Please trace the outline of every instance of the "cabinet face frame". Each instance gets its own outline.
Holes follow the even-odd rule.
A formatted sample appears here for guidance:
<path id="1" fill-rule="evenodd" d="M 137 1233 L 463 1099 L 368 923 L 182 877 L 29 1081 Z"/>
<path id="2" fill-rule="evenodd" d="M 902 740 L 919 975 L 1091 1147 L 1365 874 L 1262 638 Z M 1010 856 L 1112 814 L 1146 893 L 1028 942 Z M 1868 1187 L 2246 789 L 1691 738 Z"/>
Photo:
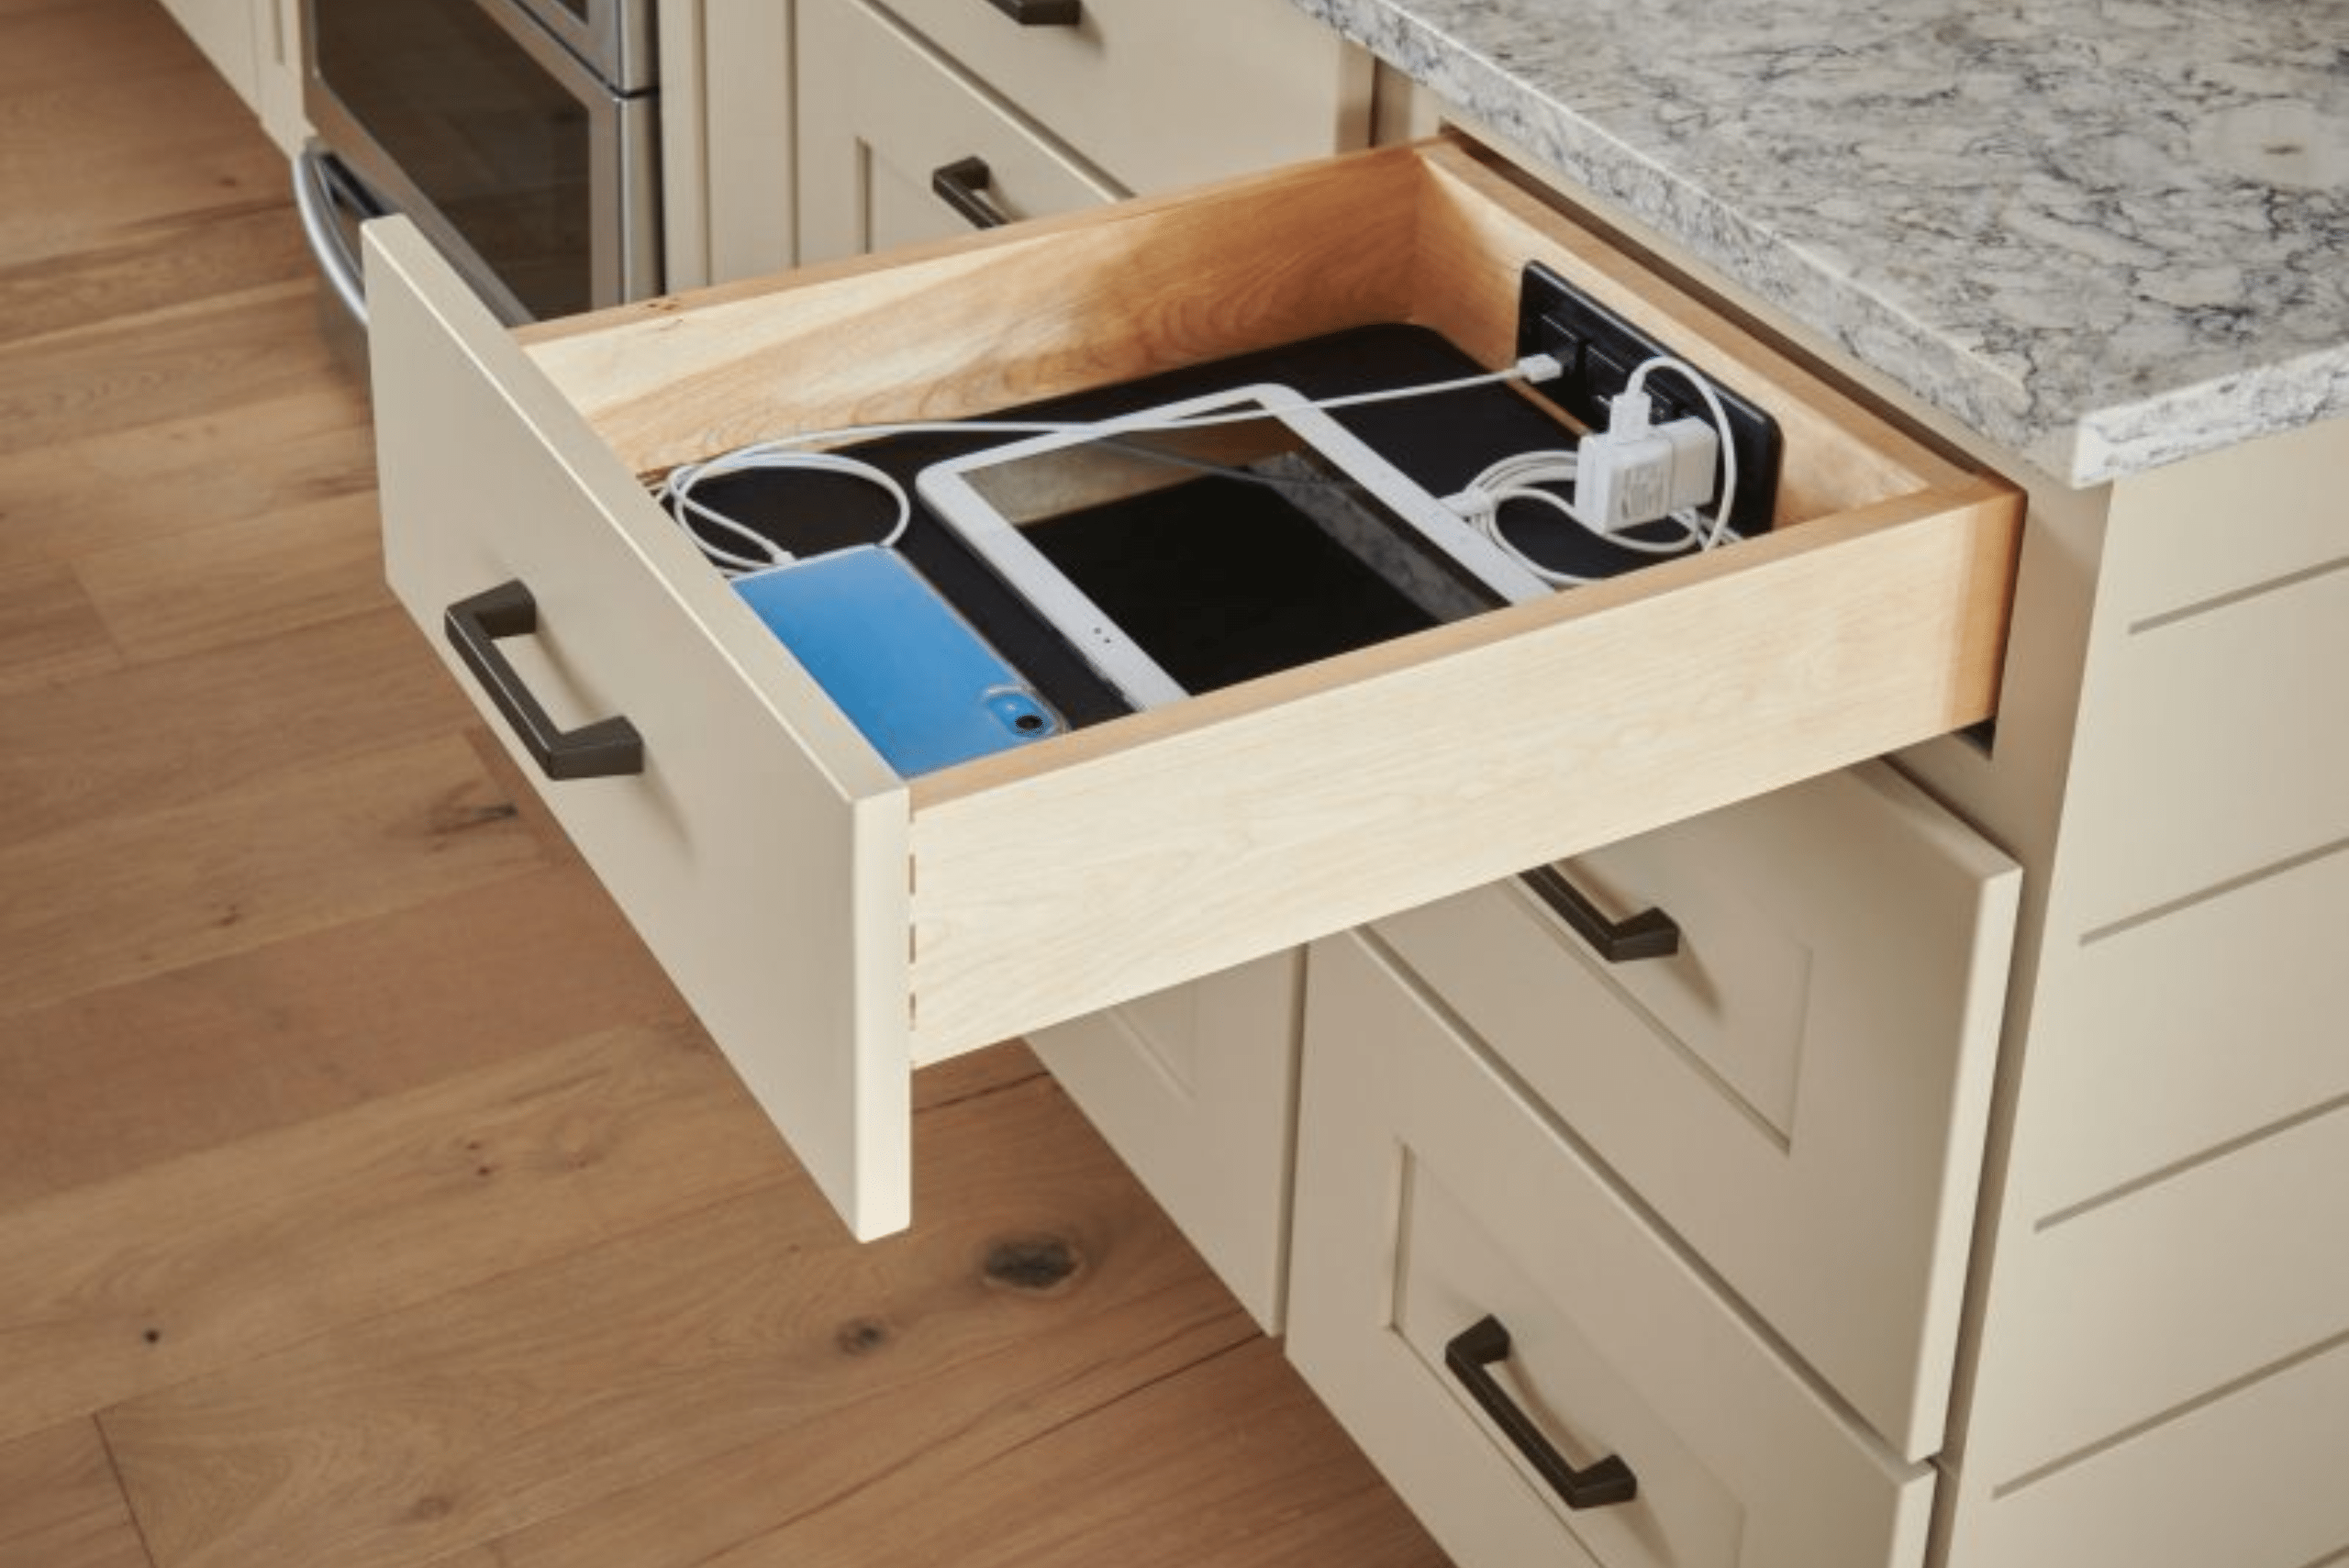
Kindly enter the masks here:
<path id="1" fill-rule="evenodd" d="M 1457 144 L 1369 153 L 520 331 L 499 329 L 398 219 L 372 227 L 370 292 L 392 316 L 375 354 L 389 577 L 420 623 L 507 575 L 547 578 L 557 678 L 646 725 L 656 779 L 550 789 L 551 804 L 855 1229 L 873 1236 L 907 1223 L 905 1078 L 912 1066 L 1099 1008 L 1979 720 L 1993 712 L 2021 503 L 2008 484 L 1952 464 L 1693 299 L 1673 293 Z M 650 501 L 640 477 L 778 430 L 970 415 L 1375 322 L 1431 326 L 1484 363 L 1513 358 L 1519 272 L 1537 256 L 1774 407 L 1787 433 L 1779 528 L 1771 535 L 905 782 L 896 779 Z"/>

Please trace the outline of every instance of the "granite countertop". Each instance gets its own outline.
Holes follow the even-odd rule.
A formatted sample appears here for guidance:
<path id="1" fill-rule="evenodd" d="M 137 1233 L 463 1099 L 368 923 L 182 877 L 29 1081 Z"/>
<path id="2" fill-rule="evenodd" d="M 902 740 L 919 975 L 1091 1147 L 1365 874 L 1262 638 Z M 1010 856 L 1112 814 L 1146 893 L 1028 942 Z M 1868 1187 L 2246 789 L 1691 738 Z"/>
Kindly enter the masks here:
<path id="1" fill-rule="evenodd" d="M 2071 484 L 2092 484 L 2349 412 L 2349 0 L 1658 0 L 1635 7 L 1597 0 L 1293 0 L 1575 183 L 1593 191 L 1963 425 Z"/>

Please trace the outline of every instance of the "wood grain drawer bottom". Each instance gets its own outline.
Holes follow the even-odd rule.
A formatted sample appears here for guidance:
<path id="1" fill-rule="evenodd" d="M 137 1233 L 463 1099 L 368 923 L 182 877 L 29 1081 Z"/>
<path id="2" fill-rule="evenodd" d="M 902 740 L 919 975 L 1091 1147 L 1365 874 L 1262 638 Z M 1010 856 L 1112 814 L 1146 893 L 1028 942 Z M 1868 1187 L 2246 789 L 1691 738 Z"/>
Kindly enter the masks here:
<path id="1" fill-rule="evenodd" d="M 1304 1375 L 1463 1568 L 1564 1562 L 1623 1568 L 1901 1568 L 1921 1562 L 1934 1473 L 1902 1462 L 1831 1405 L 1634 1211 L 1368 939 L 1346 936 L 1314 946 L 1309 960 L 1288 1345 Z M 1506 1328 L 1510 1348 L 1488 1374 L 1566 1465 L 1586 1473 L 1612 1459 L 1631 1470 L 1637 1491 L 1629 1500 L 1570 1507 L 1447 1366 L 1447 1348 L 1487 1317 Z"/>

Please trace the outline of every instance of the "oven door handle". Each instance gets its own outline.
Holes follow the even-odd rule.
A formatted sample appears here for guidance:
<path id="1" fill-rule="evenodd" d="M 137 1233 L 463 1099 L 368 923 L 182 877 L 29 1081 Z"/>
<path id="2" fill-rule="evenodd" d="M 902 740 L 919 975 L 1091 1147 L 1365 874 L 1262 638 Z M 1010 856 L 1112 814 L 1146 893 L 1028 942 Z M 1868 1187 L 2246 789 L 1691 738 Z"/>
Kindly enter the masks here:
<path id="1" fill-rule="evenodd" d="M 329 155 L 315 146 L 303 151 L 293 162 L 294 198 L 308 244 L 325 276 L 352 317 L 364 328 L 369 320 L 360 259 L 343 235 L 336 218 L 337 183 L 328 162 Z"/>

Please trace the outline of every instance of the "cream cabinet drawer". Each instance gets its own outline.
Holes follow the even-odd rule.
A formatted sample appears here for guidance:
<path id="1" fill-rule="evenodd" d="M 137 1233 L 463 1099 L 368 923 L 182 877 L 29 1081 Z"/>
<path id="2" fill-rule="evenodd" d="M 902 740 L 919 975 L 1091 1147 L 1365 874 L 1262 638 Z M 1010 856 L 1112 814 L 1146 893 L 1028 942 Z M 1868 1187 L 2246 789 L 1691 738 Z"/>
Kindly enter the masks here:
<path id="1" fill-rule="evenodd" d="M 1071 0 L 1060 6 L 1042 0 L 892 0 L 886 7 L 1061 139 L 1132 190 L 1153 191 L 1345 150 L 1367 139 L 1371 74 L 1369 59 L 1285 0 Z M 1022 25 L 1014 15 L 1074 18 Z"/>
<path id="2" fill-rule="evenodd" d="M 1941 1448 L 2020 878 L 2019 868 L 1880 762 L 1812 781 L 1622 842 L 1536 874 L 1565 884 L 1545 899 L 1532 879 L 1515 879 L 1398 916 L 1377 928 L 1402 960 L 1894 1445 L 1919 1459 Z M 1601 955 L 1631 920 L 1674 924 L 1677 949 L 1653 956 Z"/>
<path id="3" fill-rule="evenodd" d="M 1038 135 L 869 6 L 853 0 L 799 0 L 799 46 L 815 67 L 805 72 L 798 90 L 801 261 L 813 263 L 951 236 L 972 227 L 1083 209 L 1123 194 Z"/>
<path id="4" fill-rule="evenodd" d="M 1993 710 L 2020 506 L 2009 486 L 1953 467 L 1691 300 L 1673 295 L 1455 144 L 1369 153 L 529 330 L 500 330 L 410 227 L 395 218 L 370 227 L 370 278 L 387 576 L 438 647 L 450 607 L 514 580 L 535 595 L 534 632 L 503 641 L 555 726 L 624 717 L 642 739 L 640 773 L 547 783 L 552 808 L 832 1199 L 869 1236 L 907 1222 L 907 1076 L 913 1066 L 1110 1006 L 1970 723 Z M 649 496 L 643 476 L 766 435 L 895 418 L 966 417 L 1376 322 L 1419 323 L 1486 365 L 1512 360 L 1522 266 L 1542 257 L 1774 407 L 1787 433 L 1777 528 L 1753 540 L 1277 673 L 914 778 L 899 778 Z M 495 698 L 442 646 L 485 713 Z"/>
<path id="5" fill-rule="evenodd" d="M 1816 1391 L 1578 1155 L 1370 941 L 1349 936 L 1315 945 L 1310 953 L 1289 1343 L 1291 1358 L 1462 1568 L 1576 1562 L 1617 1568 L 1885 1568 L 1921 1562 L 1933 1472 L 1900 1462 Z"/>
<path id="6" fill-rule="evenodd" d="M 1266 1332 L 1280 1333 L 1283 1317 L 1303 954 L 1291 950 L 1028 1035 L 1031 1048 Z"/>

